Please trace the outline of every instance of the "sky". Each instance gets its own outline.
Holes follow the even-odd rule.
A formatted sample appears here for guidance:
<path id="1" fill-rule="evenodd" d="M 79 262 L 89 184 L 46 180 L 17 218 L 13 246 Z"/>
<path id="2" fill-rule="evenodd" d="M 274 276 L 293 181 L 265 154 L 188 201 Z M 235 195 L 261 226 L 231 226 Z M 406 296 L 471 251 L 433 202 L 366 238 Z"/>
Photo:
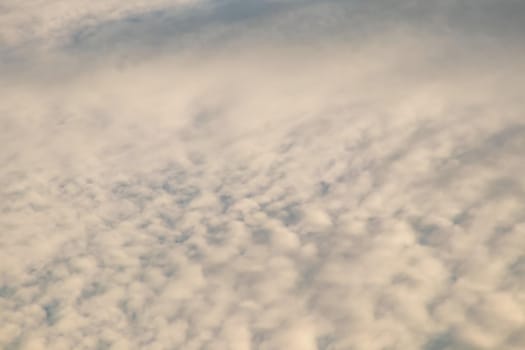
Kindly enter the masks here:
<path id="1" fill-rule="evenodd" d="M 0 4 L 0 349 L 312 350 L 523 350 L 525 346 L 525 78 L 525 3 L 520 0 L 369 1 L 343 0 L 3 0 Z"/>

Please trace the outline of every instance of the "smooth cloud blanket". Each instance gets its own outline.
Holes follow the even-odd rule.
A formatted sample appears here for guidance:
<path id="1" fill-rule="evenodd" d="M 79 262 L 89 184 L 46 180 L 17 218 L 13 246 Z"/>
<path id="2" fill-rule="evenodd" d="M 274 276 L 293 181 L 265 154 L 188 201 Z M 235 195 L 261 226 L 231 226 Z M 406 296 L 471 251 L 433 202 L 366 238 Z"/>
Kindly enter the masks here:
<path id="1" fill-rule="evenodd" d="M 417 350 L 525 349 L 525 176 L 524 56 L 525 8 L 520 1 L 443 1 L 438 4 L 405 0 L 385 1 L 108 1 L 101 3 L 78 1 L 6 1 L 0 9 L 0 349 L 48 349 Z"/>

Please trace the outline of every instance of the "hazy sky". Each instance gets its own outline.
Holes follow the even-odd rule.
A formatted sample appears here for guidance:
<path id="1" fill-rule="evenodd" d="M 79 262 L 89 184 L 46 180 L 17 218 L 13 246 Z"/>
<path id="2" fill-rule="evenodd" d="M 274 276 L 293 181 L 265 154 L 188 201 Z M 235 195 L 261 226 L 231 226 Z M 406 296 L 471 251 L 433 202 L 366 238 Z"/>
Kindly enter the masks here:
<path id="1" fill-rule="evenodd" d="M 520 0 L 369 1 L 343 0 L 4 0 L 0 2 L 0 349 L 13 349 L 356 350 L 525 350 L 525 98 L 525 2 Z"/>

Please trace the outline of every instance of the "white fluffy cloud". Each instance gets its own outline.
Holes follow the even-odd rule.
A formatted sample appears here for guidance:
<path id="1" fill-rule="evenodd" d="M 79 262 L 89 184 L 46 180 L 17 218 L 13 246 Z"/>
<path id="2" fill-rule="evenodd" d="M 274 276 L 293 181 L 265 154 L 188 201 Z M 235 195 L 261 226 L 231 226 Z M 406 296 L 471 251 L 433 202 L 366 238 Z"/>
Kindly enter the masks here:
<path id="1" fill-rule="evenodd" d="M 187 9 L 160 24 L 151 18 L 152 6 L 169 14 L 178 3 L 163 1 L 152 3 L 110 1 L 101 5 L 32 4 L 30 12 L 21 12 L 22 3 L 10 3 L 0 25 L 8 59 L 0 60 L 0 96 L 0 347 L 8 349 L 346 349 L 381 350 L 522 349 L 525 345 L 525 226 L 525 128 L 521 96 L 525 83 L 516 72 L 524 70 L 523 47 L 514 40 L 514 26 L 498 27 L 511 1 L 496 10 L 484 3 L 466 2 L 487 26 L 482 34 L 457 4 L 430 7 L 397 0 L 391 17 L 378 1 L 368 6 L 337 2 L 225 2 Z M 27 38 L 53 44 L 27 43 L 24 51 L 9 52 Z M 402 19 L 409 13 L 419 13 L 428 23 Z M 70 40 L 87 25 L 93 35 Z M 38 14 L 32 27 L 24 18 Z M 88 15 L 98 18 L 92 23 L 81 20 Z"/>

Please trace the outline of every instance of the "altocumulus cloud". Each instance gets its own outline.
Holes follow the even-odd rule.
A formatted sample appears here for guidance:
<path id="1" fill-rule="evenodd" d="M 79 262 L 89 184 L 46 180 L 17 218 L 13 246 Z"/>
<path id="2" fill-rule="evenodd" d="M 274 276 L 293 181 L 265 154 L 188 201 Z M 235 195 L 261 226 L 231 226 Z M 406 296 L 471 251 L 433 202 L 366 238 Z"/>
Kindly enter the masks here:
<path id="1" fill-rule="evenodd" d="M 107 1 L 102 4 L 78 0 L 67 2 L 6 1 L 0 7 L 0 347 L 4 349 L 254 349 L 433 350 L 524 349 L 525 345 L 525 109 L 524 52 L 525 8 L 521 1 L 444 1 L 437 3 L 409 1 Z"/>

